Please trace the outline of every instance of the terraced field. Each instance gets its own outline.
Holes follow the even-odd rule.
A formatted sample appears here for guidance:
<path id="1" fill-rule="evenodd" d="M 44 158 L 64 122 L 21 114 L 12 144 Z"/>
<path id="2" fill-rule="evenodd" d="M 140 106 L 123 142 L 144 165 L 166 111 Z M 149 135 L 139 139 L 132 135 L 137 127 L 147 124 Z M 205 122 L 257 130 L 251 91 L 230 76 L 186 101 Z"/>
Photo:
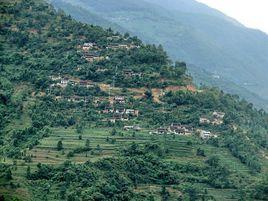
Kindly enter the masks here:
<path id="1" fill-rule="evenodd" d="M 179 164 L 203 164 L 206 158 L 198 156 L 196 156 L 196 151 L 199 147 L 205 150 L 205 153 L 207 157 L 214 155 L 219 156 L 231 172 L 234 171 L 249 176 L 247 167 L 240 162 L 239 160 L 232 156 L 228 150 L 223 148 L 216 148 L 210 145 L 204 144 L 195 136 L 188 137 L 184 136 L 175 136 L 169 135 L 165 136 L 157 135 L 150 135 L 148 131 L 137 132 L 134 134 L 130 131 L 117 130 L 117 134 L 113 136 L 111 134 L 112 129 L 106 128 L 92 128 L 84 130 L 83 134 L 77 133 L 76 129 L 55 128 L 50 136 L 41 140 L 39 145 L 38 145 L 31 150 L 27 150 L 27 154 L 33 155 L 31 163 L 26 163 L 23 161 L 16 161 L 18 168 L 12 170 L 15 180 L 19 180 L 25 176 L 27 166 L 31 167 L 32 171 L 36 169 L 36 164 L 40 162 L 40 163 L 57 165 L 62 163 L 67 160 L 71 160 L 75 163 L 82 163 L 88 161 L 88 160 L 93 162 L 104 157 L 110 157 L 118 155 L 120 150 L 125 146 L 135 142 L 139 144 L 143 144 L 147 142 L 154 142 L 163 145 L 168 151 L 167 161 L 174 161 Z M 226 201 L 237 200 L 237 191 L 234 189 L 215 189 L 200 183 L 201 188 L 206 189 L 208 195 L 213 195 L 217 201 Z M 68 158 L 67 154 L 79 147 L 84 147 L 87 140 L 91 141 L 90 142 L 91 151 L 78 154 L 75 154 L 73 158 Z M 158 192 L 160 188 L 159 186 L 145 185 L 147 186 L 139 186 L 136 191 L 147 191 Z M 179 193 L 176 186 L 167 186 L 167 190 L 170 192 L 171 196 Z M 18 188 L 15 194 L 22 194 L 29 198 L 29 192 L 26 192 L 24 188 Z M 57 143 L 60 139 L 63 144 L 63 150 L 59 151 L 57 149 Z M 183 177 L 191 177 L 191 175 L 183 172 Z M 12 164 L 15 161 L 6 161 L 6 163 Z M 0 192 L 6 194 L 11 193 L 8 189 L 6 192 Z M 96 151 L 99 145 L 100 150 Z M 82 139 L 78 139 L 81 134 Z M 5 183 L 1 182 L 2 186 Z M 159 194 L 159 199 L 161 198 Z"/>
<path id="2" fill-rule="evenodd" d="M 124 131 L 118 130 L 115 136 L 111 136 L 111 129 L 106 128 L 106 129 L 101 128 L 87 129 L 82 134 L 78 134 L 75 129 L 69 129 L 59 128 L 53 130 L 51 136 L 40 141 L 40 144 L 28 153 L 34 155 L 31 166 L 35 166 L 39 162 L 47 164 L 60 164 L 69 159 L 67 153 L 79 147 L 84 147 L 87 139 L 89 140 L 92 151 L 78 154 L 71 158 L 72 161 L 76 163 L 82 163 L 89 160 L 93 162 L 104 157 L 110 157 L 118 155 L 120 150 L 125 146 L 134 142 L 141 144 L 148 142 L 154 142 L 163 145 L 169 152 L 167 159 L 167 161 L 175 161 L 180 164 L 184 164 L 188 163 L 195 164 L 202 164 L 206 158 L 196 156 L 196 149 L 200 147 L 205 150 L 206 156 L 217 155 L 224 161 L 230 170 L 242 173 L 246 173 L 249 171 L 247 167 L 234 157 L 230 153 L 227 149 L 215 149 L 215 147 L 200 142 L 199 139 L 194 136 L 190 137 L 180 136 L 164 136 L 150 135 L 148 131 L 136 132 L 134 136 L 132 131 Z M 204 185 L 204 189 L 207 189 L 208 195 L 212 195 L 219 201 L 225 201 L 237 200 L 237 193 L 235 189 L 215 189 Z M 150 186 L 141 186 L 136 190 L 141 191 L 159 191 L 160 187 L 148 185 Z M 58 140 L 62 140 L 64 149 L 61 152 L 56 150 Z M 170 186 L 168 188 L 171 193 L 175 191 L 176 187 Z M 101 152 L 96 151 L 98 145 L 100 146 Z M 82 139 L 79 139 L 79 135 L 82 135 Z M 114 141 L 112 144 L 112 138 Z"/>
<path id="3" fill-rule="evenodd" d="M 187 145 L 187 138 L 180 136 L 175 136 L 175 138 L 170 136 L 165 137 L 163 136 L 159 136 L 149 135 L 147 131 L 145 131 L 133 134 L 133 131 L 119 131 L 115 136 L 111 136 L 111 129 L 87 129 L 81 134 L 78 134 L 75 129 L 54 129 L 50 137 L 42 139 L 39 144 L 33 149 L 27 153 L 33 156 L 33 163 L 37 163 L 39 162 L 49 164 L 57 164 L 62 162 L 68 159 L 67 154 L 68 152 L 80 147 L 84 147 L 87 140 L 89 140 L 92 151 L 88 153 L 77 154 L 71 159 L 75 162 L 84 162 L 88 160 L 94 161 L 100 158 L 105 157 L 109 157 L 118 154 L 119 149 L 121 149 L 125 146 L 133 142 L 140 144 L 153 141 L 157 143 L 166 144 L 166 146 L 172 154 L 177 155 L 177 157 L 182 156 L 186 157 L 194 154 L 193 150 L 191 146 Z M 61 140 L 64 148 L 62 151 L 57 151 L 57 142 Z M 96 151 L 98 144 L 102 152 L 96 154 L 94 151 L 95 149 Z M 82 139 L 78 139 L 80 135 L 82 136 Z"/>

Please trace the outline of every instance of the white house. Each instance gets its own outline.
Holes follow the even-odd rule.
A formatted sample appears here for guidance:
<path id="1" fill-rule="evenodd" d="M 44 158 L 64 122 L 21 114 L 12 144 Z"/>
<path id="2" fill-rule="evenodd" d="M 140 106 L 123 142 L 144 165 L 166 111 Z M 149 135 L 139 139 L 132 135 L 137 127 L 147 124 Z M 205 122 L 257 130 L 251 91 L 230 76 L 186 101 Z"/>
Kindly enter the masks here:
<path id="1" fill-rule="evenodd" d="M 213 134 L 209 131 L 202 130 L 200 133 L 200 137 L 203 139 L 209 139 L 213 137 L 215 137 L 216 139 L 217 135 Z"/>
<path id="2" fill-rule="evenodd" d="M 141 129 L 141 127 L 137 125 L 133 125 L 135 126 L 124 126 L 124 130 L 129 131 L 129 130 L 140 131 Z"/>
<path id="3" fill-rule="evenodd" d="M 125 97 L 121 96 L 115 96 L 114 98 L 114 102 L 117 103 L 124 104 L 125 102 Z"/>
<path id="4" fill-rule="evenodd" d="M 209 119 L 204 117 L 200 117 L 199 122 L 201 124 L 210 124 L 210 120 Z"/>
<path id="5" fill-rule="evenodd" d="M 223 124 L 223 120 L 221 119 L 215 119 L 211 122 L 212 124 L 213 125 L 218 126 Z"/>
<path id="6" fill-rule="evenodd" d="M 138 116 L 139 116 L 139 110 L 130 109 L 126 109 L 125 114 L 129 115 Z"/>
<path id="7" fill-rule="evenodd" d="M 69 82 L 69 79 L 68 78 L 65 78 L 61 79 L 61 80 L 59 85 L 64 88 L 65 86 L 66 88 Z"/>
<path id="8" fill-rule="evenodd" d="M 220 112 L 214 111 L 212 115 L 213 115 L 214 118 L 219 119 L 223 119 L 225 115 L 225 113 L 224 112 Z"/>
<path id="9" fill-rule="evenodd" d="M 94 43 L 88 42 L 89 43 L 84 43 L 83 48 L 81 48 L 85 51 L 87 51 L 93 48 L 95 45 Z"/>

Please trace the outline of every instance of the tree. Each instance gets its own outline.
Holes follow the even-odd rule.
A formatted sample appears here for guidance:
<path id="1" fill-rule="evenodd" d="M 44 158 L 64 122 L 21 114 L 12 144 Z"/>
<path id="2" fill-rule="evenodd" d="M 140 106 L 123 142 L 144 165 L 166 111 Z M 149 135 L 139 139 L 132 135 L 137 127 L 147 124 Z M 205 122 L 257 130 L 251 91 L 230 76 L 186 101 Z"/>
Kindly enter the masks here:
<path id="1" fill-rule="evenodd" d="M 8 168 L 5 173 L 5 179 L 10 180 L 12 180 L 12 173 L 10 169 L 11 168 Z"/>
<path id="2" fill-rule="evenodd" d="M 196 152 L 197 157 L 198 156 L 202 156 L 205 157 L 206 156 L 204 150 L 200 148 L 198 148 Z"/>
<path id="3" fill-rule="evenodd" d="M 57 147 L 58 152 L 59 151 L 63 149 L 63 144 L 61 140 L 59 142 L 58 140 Z"/>
<path id="4" fill-rule="evenodd" d="M 187 69 L 186 64 L 187 63 L 181 62 L 176 61 L 175 63 L 175 67 L 177 75 L 180 76 L 185 74 Z"/>
<path id="5" fill-rule="evenodd" d="M 82 124 L 77 124 L 76 126 L 76 130 L 78 134 L 82 134 L 84 129 L 84 125 Z"/>
<path id="6" fill-rule="evenodd" d="M 266 174 L 262 179 L 261 181 L 257 182 L 254 186 L 253 191 L 252 189 L 251 195 L 252 197 L 259 200 L 263 200 L 267 199 L 268 195 L 268 177 Z"/>
<path id="7" fill-rule="evenodd" d="M 220 159 L 216 156 L 213 156 L 209 157 L 209 159 L 205 162 L 211 166 L 217 167 L 219 164 Z"/>
<path id="8" fill-rule="evenodd" d="M 130 34 L 129 33 L 125 33 L 124 35 L 124 39 L 125 37 L 126 39 L 130 37 Z"/>
<path id="9" fill-rule="evenodd" d="M 24 157 L 24 161 L 28 163 L 31 163 L 32 161 L 31 155 L 28 155 Z"/>
<path id="10" fill-rule="evenodd" d="M 65 185 L 63 185 L 60 187 L 60 190 L 59 194 L 61 199 L 65 199 L 66 195 L 66 190 L 67 190 Z"/>
<path id="11" fill-rule="evenodd" d="M 111 144 L 115 144 L 116 143 L 116 139 L 112 138 L 111 140 Z"/>
<path id="12" fill-rule="evenodd" d="M 194 201 L 198 199 L 198 191 L 195 187 L 191 186 L 188 186 L 185 190 L 186 193 L 188 194 L 189 198 L 190 201 Z"/>
<path id="13" fill-rule="evenodd" d="M 98 144 L 96 148 L 96 152 L 97 150 L 100 154 L 102 151 L 102 150 L 99 144 Z"/>
<path id="14" fill-rule="evenodd" d="M 26 178 L 29 179 L 31 178 L 31 170 L 30 166 L 28 166 L 26 172 Z"/>
<path id="15" fill-rule="evenodd" d="M 117 132 L 115 128 L 113 128 L 111 132 L 111 135 L 114 136 L 118 133 Z"/>
<path id="16" fill-rule="evenodd" d="M 169 199 L 170 195 L 171 194 L 167 191 L 165 186 L 162 186 L 161 189 L 161 193 L 162 201 L 167 201 Z"/>
<path id="17" fill-rule="evenodd" d="M 68 125 L 71 126 L 75 125 L 76 123 L 76 121 L 74 117 L 70 117 L 68 120 Z"/>
<path id="18" fill-rule="evenodd" d="M 147 90 L 145 93 L 145 98 L 148 100 L 152 100 L 153 98 L 152 91 L 151 90 Z"/>
<path id="19" fill-rule="evenodd" d="M 207 168 L 208 179 L 211 185 L 218 188 L 224 188 L 229 187 L 230 184 L 229 179 L 230 171 L 224 166 L 220 163 L 220 159 L 216 156 L 211 156 L 206 162 L 209 166 L 208 170 Z"/>
<path id="20" fill-rule="evenodd" d="M 90 146 L 90 141 L 91 140 L 87 139 L 86 138 L 85 147 L 89 148 Z"/>

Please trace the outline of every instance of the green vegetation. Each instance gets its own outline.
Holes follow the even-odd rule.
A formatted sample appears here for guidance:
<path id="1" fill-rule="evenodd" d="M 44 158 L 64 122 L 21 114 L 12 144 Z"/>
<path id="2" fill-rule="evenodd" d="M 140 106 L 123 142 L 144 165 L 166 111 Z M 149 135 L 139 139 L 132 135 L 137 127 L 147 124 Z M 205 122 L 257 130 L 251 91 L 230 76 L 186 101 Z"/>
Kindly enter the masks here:
<path id="1" fill-rule="evenodd" d="M 61 11 L 55 11 L 52 6 L 40 0 L 1 1 L 0 95 L 0 199 L 11 200 L 162 200 L 218 200 L 265 199 L 267 192 L 267 182 L 264 176 L 268 172 L 267 145 L 268 115 L 262 110 L 257 110 L 250 104 L 236 96 L 225 94 L 217 89 L 207 88 L 196 89 L 192 84 L 192 78 L 185 74 L 187 65 L 183 62 L 177 62 L 173 65 L 161 46 L 145 45 L 136 37 L 115 33 L 110 29 L 105 30 L 100 27 L 78 23 Z M 222 117 L 213 117 L 216 123 L 206 124 L 200 123 L 200 116 L 215 116 L 215 111 L 221 112 Z M 201 131 L 210 131 L 214 137 L 202 138 Z"/>

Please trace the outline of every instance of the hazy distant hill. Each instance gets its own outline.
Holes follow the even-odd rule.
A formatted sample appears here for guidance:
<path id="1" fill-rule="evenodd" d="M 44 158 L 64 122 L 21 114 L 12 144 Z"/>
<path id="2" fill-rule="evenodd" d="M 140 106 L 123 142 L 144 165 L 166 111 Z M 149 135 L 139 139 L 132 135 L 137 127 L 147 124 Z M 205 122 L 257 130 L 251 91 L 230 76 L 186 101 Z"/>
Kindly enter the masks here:
<path id="1" fill-rule="evenodd" d="M 81 21 L 96 24 L 96 16 L 102 19 L 99 24 L 106 27 L 111 26 L 118 31 L 127 30 L 131 33 L 136 35 L 147 42 L 163 44 L 164 47 L 173 59 L 183 60 L 194 65 L 190 70 L 200 78 L 203 71 L 216 75 L 230 84 L 230 87 L 226 88 L 224 84 L 218 80 L 217 85 L 229 92 L 234 92 L 250 100 L 263 107 L 267 106 L 268 94 L 268 81 L 267 77 L 268 71 L 268 35 L 259 31 L 247 28 L 218 11 L 192 0 L 141 0 L 137 1 L 123 0 L 95 0 L 91 1 L 83 0 L 53 0 L 54 5 L 65 10 L 65 11 Z M 205 78 L 199 82 L 210 84 L 214 82 L 210 75 Z M 94 15 L 95 17 L 89 17 L 86 15 Z"/>

